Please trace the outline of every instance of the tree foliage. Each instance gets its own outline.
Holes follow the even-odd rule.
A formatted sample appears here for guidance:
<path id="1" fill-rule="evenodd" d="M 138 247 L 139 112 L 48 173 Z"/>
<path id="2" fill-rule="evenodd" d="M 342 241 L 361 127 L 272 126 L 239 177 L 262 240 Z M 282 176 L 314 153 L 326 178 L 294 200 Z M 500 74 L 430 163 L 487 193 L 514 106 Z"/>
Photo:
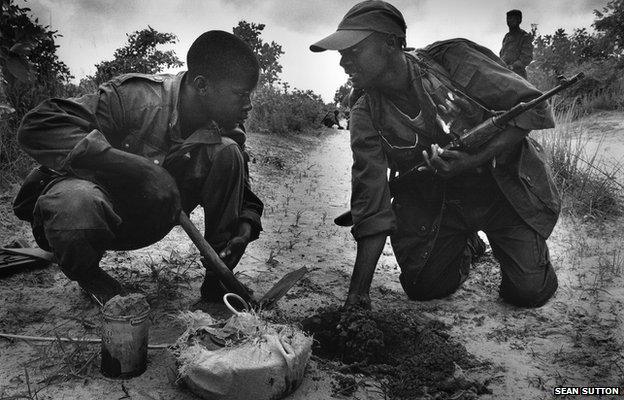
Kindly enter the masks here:
<path id="1" fill-rule="evenodd" d="M 623 52 L 624 28 L 624 0 L 611 0 L 601 11 L 594 10 L 595 19 L 592 25 L 597 32 L 588 32 L 586 28 L 575 29 L 572 35 L 568 35 L 565 30 L 560 28 L 552 35 L 546 35 L 542 36 L 537 34 L 537 27 L 533 25 L 533 32 L 535 40 L 534 58 L 536 62 L 536 67 L 551 71 L 557 74 L 562 73 L 566 65 L 572 63 L 579 64 L 587 62 L 600 61 L 621 56 Z"/>
<path id="2" fill-rule="evenodd" d="M 259 84 L 255 91 L 253 98 L 253 108 L 247 126 L 250 130 L 277 133 L 300 132 L 321 127 L 320 120 L 325 105 L 321 97 L 310 90 L 302 90 L 291 88 L 289 84 L 279 79 L 279 75 L 282 71 L 282 67 L 278 60 L 283 53 L 282 46 L 274 42 L 267 43 L 260 37 L 266 25 L 253 23 L 242 20 L 233 29 L 233 34 L 240 38 L 248 44 L 257 57 L 260 68 Z"/>
<path id="3" fill-rule="evenodd" d="M 603 37 L 608 38 L 614 52 L 622 54 L 624 42 L 624 0 L 611 0 L 601 11 L 597 10 L 594 10 L 595 19 L 593 26 Z"/>
<path id="4" fill-rule="evenodd" d="M 348 80 L 345 84 L 341 85 L 336 91 L 334 97 L 334 103 L 337 105 L 341 105 L 345 107 L 348 107 L 348 102 L 349 101 L 345 102 L 345 98 L 349 95 L 352 89 L 352 84 L 350 80 Z"/>
<path id="5" fill-rule="evenodd" d="M 104 82 L 120 74 L 133 72 L 138 73 L 153 74 L 161 72 L 166 68 L 182 66 L 183 64 L 172 49 L 164 51 L 157 48 L 160 45 L 172 44 L 177 42 L 177 36 L 171 33 L 162 33 L 157 31 L 150 26 L 148 28 L 128 34 L 126 34 L 128 38 L 126 45 L 116 50 L 113 55 L 113 60 L 101 62 L 95 65 L 96 69 L 96 74 L 91 78 L 98 84 Z"/>
<path id="6" fill-rule="evenodd" d="M 66 82 L 72 77 L 66 64 L 59 60 L 55 50 L 59 47 L 55 44 L 55 39 L 61 35 L 56 30 L 50 30 L 48 26 L 39 25 L 38 19 L 33 19 L 29 14 L 31 10 L 14 4 L 12 0 L 2 0 L 0 4 L 1 8 L 0 21 L 0 61 L 5 72 L 5 77 L 10 84 L 15 80 L 24 81 L 35 79 L 40 83 L 50 79 Z"/>
<path id="7" fill-rule="evenodd" d="M 22 117 L 25 113 L 46 98 L 63 95 L 65 86 L 72 77 L 66 64 L 59 60 L 56 51 L 58 47 L 54 40 L 60 36 L 58 32 L 40 24 L 38 20 L 32 16 L 29 8 L 16 5 L 13 0 L 0 0 L 0 186 L 4 177 L 14 177 L 31 168 L 31 160 L 26 158 L 17 145 L 15 133 Z"/>
<path id="8" fill-rule="evenodd" d="M 250 23 L 241 19 L 236 27 L 233 28 L 233 34 L 240 38 L 248 44 L 256 55 L 260 66 L 260 76 L 259 85 L 267 84 L 271 85 L 279 81 L 279 75 L 282 71 L 282 67 L 278 60 L 283 53 L 282 46 L 272 41 L 270 44 L 263 41 L 260 36 L 265 27 L 265 24 Z"/>
<path id="9" fill-rule="evenodd" d="M 558 29 L 551 35 L 538 35 L 536 26 L 533 26 L 532 32 L 534 36 L 534 61 L 529 67 L 528 71 L 530 80 L 543 90 L 555 85 L 555 77 L 562 74 L 571 75 L 582 71 L 586 77 L 580 84 L 571 89 L 566 91 L 564 95 L 571 99 L 582 97 L 600 105 L 592 109 L 621 107 L 622 101 L 616 100 L 623 95 L 620 91 L 624 84 L 622 77 L 624 69 L 624 61 L 622 43 L 624 36 L 624 0 L 610 0 L 602 11 L 594 10 L 595 19 L 593 25 L 595 31 L 589 31 L 585 28 L 575 29 L 570 35 L 563 29 Z"/>
<path id="10" fill-rule="evenodd" d="M 57 95 L 72 77 L 66 64 L 59 60 L 56 51 L 58 47 L 55 42 L 56 37 L 62 36 L 57 32 L 39 24 L 38 19 L 31 17 L 29 8 L 17 6 L 12 0 L 0 0 L 1 11 L 0 16 L 0 103 L 5 104 L 3 110 L 12 112 L 13 108 L 18 109 L 18 117 L 44 98 Z"/>

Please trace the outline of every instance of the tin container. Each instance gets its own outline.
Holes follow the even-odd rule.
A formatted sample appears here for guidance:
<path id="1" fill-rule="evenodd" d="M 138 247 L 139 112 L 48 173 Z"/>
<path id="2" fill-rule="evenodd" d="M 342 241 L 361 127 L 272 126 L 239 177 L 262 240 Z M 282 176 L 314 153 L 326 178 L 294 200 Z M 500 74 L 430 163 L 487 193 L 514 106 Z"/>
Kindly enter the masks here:
<path id="1" fill-rule="evenodd" d="M 112 316 L 102 312 L 103 318 L 102 338 L 101 347 L 101 371 L 106 377 L 123 379 L 141 375 L 146 370 L 147 364 L 147 354 L 150 310 L 147 310 L 139 315 L 129 316 Z"/>

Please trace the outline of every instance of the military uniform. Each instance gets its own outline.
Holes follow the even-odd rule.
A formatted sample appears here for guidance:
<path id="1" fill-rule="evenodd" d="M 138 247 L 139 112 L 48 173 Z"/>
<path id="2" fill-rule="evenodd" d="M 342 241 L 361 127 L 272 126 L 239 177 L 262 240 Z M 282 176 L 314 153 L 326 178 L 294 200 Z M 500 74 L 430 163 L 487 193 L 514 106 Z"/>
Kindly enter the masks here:
<path id="1" fill-rule="evenodd" d="M 406 53 L 413 92 L 419 93 L 420 114 L 414 118 L 405 114 L 390 100 L 379 91 L 370 88 L 353 106 L 351 116 L 351 146 L 353 154 L 351 210 L 354 224 L 352 232 L 356 240 L 381 233 L 390 233 L 393 248 L 401 270 L 401 284 L 411 298 L 421 300 L 444 297 L 454 292 L 467 277 L 472 256 L 469 240 L 477 230 L 483 230 L 487 235 L 502 271 L 501 296 L 510 303 L 526 306 L 539 306 L 551 297 L 557 287 L 557 278 L 550 263 L 545 239 L 549 236 L 557 220 L 560 209 L 559 197 L 539 145 L 528 137 L 487 164 L 445 181 L 428 172 L 415 173 L 398 187 L 391 186 L 388 177 L 388 169 L 399 174 L 421 161 L 421 151 L 433 143 L 443 145 L 449 142 L 449 135 L 444 131 L 442 122 L 450 124 L 453 131 L 459 133 L 488 117 L 488 110 L 506 110 L 516 104 L 539 96 L 540 92 L 504 67 L 500 59 L 489 50 L 463 39 L 435 43 L 423 50 Z M 547 105 L 542 105 L 517 117 L 512 124 L 526 130 L 551 128 L 555 125 Z M 440 121 L 437 110 L 448 92 L 464 98 L 471 106 L 453 121 Z"/>
<path id="2" fill-rule="evenodd" d="M 326 114 L 323 118 L 321 122 L 322 122 L 322 124 L 329 128 L 331 128 L 335 125 L 337 125 L 340 130 L 341 127 L 336 113 L 332 111 L 330 111 L 326 113 Z"/>
<path id="3" fill-rule="evenodd" d="M 500 53 L 500 57 L 507 65 L 510 69 L 525 78 L 527 77 L 526 68 L 531 62 L 533 58 L 533 39 L 531 35 L 522 29 L 518 29 L 507 33 L 503 39 L 502 46 Z"/>
<path id="4" fill-rule="evenodd" d="M 163 218 L 165 205 L 159 203 L 159 192 L 152 187 L 142 187 L 123 175 L 103 176 L 96 171 L 76 169 L 71 162 L 101 154 L 111 147 L 140 156 L 168 170 L 179 189 L 183 210 L 190 213 L 198 204 L 204 208 L 205 237 L 218 251 L 235 234 L 239 221 L 248 221 L 252 227 L 252 240 L 257 238 L 262 228 L 260 220 L 264 205 L 252 191 L 249 184 L 244 134 L 229 136 L 214 123 L 196 131 L 186 138 L 181 137 L 178 103 L 184 72 L 174 75 L 154 75 L 132 74 L 122 75 L 100 86 L 98 93 L 85 95 L 79 98 L 47 100 L 26 115 L 18 132 L 18 139 L 24 150 L 42 165 L 61 172 L 63 176 L 52 182 L 37 200 L 31 220 L 38 245 L 54 252 L 62 269 L 71 280 L 87 279 L 106 249 L 135 249 L 154 243 L 166 235 L 172 224 Z M 128 176 L 136 169 L 136 165 L 128 165 Z"/>

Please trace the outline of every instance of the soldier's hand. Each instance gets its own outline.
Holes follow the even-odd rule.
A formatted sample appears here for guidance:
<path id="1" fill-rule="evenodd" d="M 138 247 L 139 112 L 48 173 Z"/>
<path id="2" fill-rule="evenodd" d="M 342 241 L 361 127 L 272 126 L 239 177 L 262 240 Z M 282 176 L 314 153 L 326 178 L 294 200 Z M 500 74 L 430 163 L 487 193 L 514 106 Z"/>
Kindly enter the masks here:
<path id="1" fill-rule="evenodd" d="M 245 251 L 248 244 L 249 244 L 251 235 L 251 225 L 247 222 L 241 222 L 238 231 L 237 236 L 232 237 L 228 242 L 226 246 L 219 254 L 220 257 L 229 269 L 233 269 L 237 265 Z"/>
<path id="2" fill-rule="evenodd" d="M 146 197 L 141 202 L 149 212 L 159 215 L 161 218 L 172 226 L 177 224 L 181 210 L 182 211 L 180 194 L 176 182 L 166 169 L 156 165 L 147 162 L 141 170 L 141 176 L 137 183 L 137 194 L 142 195 Z"/>
<path id="3" fill-rule="evenodd" d="M 423 158 L 427 166 L 419 168 L 420 171 L 427 170 L 431 171 L 433 174 L 439 176 L 444 179 L 447 179 L 457 175 L 469 169 L 476 167 L 473 156 L 465 152 L 454 150 L 445 150 L 436 144 L 431 144 L 431 155 L 427 151 L 423 151 Z"/>
<path id="4" fill-rule="evenodd" d="M 368 293 L 349 293 L 346 300 L 344 307 L 345 309 L 354 308 L 362 308 L 367 310 L 371 310 L 371 302 L 370 297 Z"/>

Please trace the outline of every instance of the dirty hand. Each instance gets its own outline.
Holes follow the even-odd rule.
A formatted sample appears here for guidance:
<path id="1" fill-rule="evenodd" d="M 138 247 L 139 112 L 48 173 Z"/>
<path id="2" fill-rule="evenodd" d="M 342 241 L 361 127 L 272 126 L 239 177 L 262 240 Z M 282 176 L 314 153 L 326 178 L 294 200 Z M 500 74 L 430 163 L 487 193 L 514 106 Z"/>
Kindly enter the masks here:
<path id="1" fill-rule="evenodd" d="M 349 293 L 345 303 L 344 308 L 359 308 L 369 310 L 371 310 L 371 301 L 368 293 L 359 294 L 361 293 Z"/>
<path id="2" fill-rule="evenodd" d="M 251 236 L 251 225 L 247 222 L 241 222 L 238 231 L 237 236 L 232 237 L 228 242 L 226 246 L 219 254 L 219 256 L 224 262 L 229 269 L 233 269 L 237 265 L 245 251 L 248 244 L 249 244 Z"/>
<path id="3" fill-rule="evenodd" d="M 431 144 L 431 156 L 425 150 L 422 153 L 426 166 L 422 166 L 417 170 L 422 171 L 429 170 L 435 175 L 439 176 L 443 179 L 447 179 L 457 175 L 462 172 L 477 166 L 475 162 L 475 157 L 463 151 L 451 150 L 446 150 L 435 144 Z"/>
<path id="4" fill-rule="evenodd" d="M 150 204 L 158 210 L 157 213 L 162 216 L 163 220 L 167 221 L 174 225 L 178 224 L 180 212 L 182 211 L 180 194 L 177 185 L 175 181 L 165 168 L 156 166 L 153 169 L 146 171 L 146 175 L 140 181 L 139 185 L 143 193 L 148 193 L 152 194 L 151 198 L 146 200 L 146 204 Z"/>

